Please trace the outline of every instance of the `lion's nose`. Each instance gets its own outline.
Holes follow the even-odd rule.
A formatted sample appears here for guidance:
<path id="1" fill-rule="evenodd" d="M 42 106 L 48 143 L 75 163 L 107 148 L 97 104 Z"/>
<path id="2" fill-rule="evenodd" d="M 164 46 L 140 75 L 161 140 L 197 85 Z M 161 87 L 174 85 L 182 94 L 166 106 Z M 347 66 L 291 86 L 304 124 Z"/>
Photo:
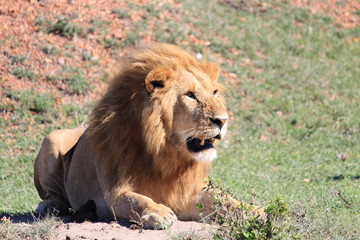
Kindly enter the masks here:
<path id="1" fill-rule="evenodd" d="M 211 118 L 210 121 L 215 124 L 221 129 L 222 129 L 222 128 L 225 124 L 228 119 L 228 117 L 224 117 L 220 118 Z"/>

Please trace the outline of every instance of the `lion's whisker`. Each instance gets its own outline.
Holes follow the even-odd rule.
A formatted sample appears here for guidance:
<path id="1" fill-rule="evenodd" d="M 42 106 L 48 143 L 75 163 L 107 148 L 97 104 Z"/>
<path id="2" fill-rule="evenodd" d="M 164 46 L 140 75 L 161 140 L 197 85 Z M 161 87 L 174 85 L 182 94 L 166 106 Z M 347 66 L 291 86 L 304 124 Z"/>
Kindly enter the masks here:
<path id="1" fill-rule="evenodd" d="M 197 131 L 195 131 L 195 133 L 193 128 L 192 132 L 189 133 L 184 136 L 186 137 L 182 138 L 186 140 L 180 142 L 178 146 L 179 146 L 180 149 L 183 148 L 186 143 L 194 139 L 197 133 Z"/>
<path id="2" fill-rule="evenodd" d="M 186 135 L 185 136 L 184 140 L 185 138 L 185 140 L 179 143 L 179 147 L 180 149 L 184 147 L 186 144 L 187 143 L 193 140 L 197 136 L 200 131 L 201 130 L 196 130 L 195 132 L 193 131 L 189 133 Z"/>
<path id="3" fill-rule="evenodd" d="M 193 127 L 188 129 L 187 129 L 180 132 L 177 134 L 180 134 L 191 130 L 191 131 L 195 130 L 195 127 Z"/>

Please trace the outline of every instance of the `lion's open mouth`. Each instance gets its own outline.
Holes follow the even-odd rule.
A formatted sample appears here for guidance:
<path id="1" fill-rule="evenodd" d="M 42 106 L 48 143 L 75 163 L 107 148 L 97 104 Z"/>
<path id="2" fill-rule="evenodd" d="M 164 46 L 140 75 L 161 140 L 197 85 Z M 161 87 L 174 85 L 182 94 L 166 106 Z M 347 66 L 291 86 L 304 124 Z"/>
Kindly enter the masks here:
<path id="1" fill-rule="evenodd" d="M 198 152 L 209 149 L 214 148 L 214 146 L 213 144 L 215 140 L 215 138 L 218 138 L 218 136 L 215 137 L 210 139 L 205 140 L 204 138 L 203 140 L 195 138 L 190 138 L 187 140 L 187 144 L 188 148 L 191 152 Z"/>

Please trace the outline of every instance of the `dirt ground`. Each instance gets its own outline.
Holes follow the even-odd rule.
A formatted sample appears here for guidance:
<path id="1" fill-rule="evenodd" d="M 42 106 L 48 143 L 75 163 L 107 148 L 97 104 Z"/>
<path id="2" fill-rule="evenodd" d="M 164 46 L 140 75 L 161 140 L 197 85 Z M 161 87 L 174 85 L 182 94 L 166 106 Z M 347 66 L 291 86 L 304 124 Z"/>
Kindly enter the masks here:
<path id="1" fill-rule="evenodd" d="M 205 225 L 201 223 L 176 221 L 168 230 L 134 230 L 127 226 L 121 225 L 117 223 L 97 223 L 85 222 L 80 224 L 76 223 L 70 223 L 61 225 L 56 229 L 59 233 L 59 239 L 75 240 L 80 239 L 97 239 L 99 240 L 104 239 L 133 240 L 137 239 L 140 240 L 144 239 L 153 240 L 165 240 L 178 237 L 182 239 L 196 239 L 206 239 L 210 239 L 211 233 L 213 230 L 210 225 Z"/>
<path id="2" fill-rule="evenodd" d="M 50 93 L 55 96 L 58 107 L 67 103 L 83 103 L 95 99 L 106 89 L 106 84 L 101 80 L 116 64 L 123 51 L 116 51 L 105 44 L 113 43 L 124 43 L 136 24 L 149 17 L 145 30 L 136 33 L 137 42 L 146 42 L 155 41 L 153 33 L 157 26 L 168 19 L 178 22 L 182 22 L 184 12 L 181 9 L 181 1 L 164 0 L 158 1 L 154 4 L 148 0 L 132 0 L 131 4 L 125 1 L 91 0 L 74 1 L 68 0 L 18 0 L 14 1 L 0 0 L 0 98 L 3 103 L 12 102 L 3 89 L 24 90 L 30 90 L 34 89 L 38 92 Z M 360 25 L 360 2 L 356 0 L 346 0 L 342 1 L 332 0 L 323 1 L 291 0 L 292 5 L 309 8 L 312 13 L 325 14 L 335 19 L 335 23 L 343 27 L 352 28 Z M 67 85 L 60 81 L 50 81 L 51 77 L 63 74 L 65 68 L 69 67 L 82 69 L 84 78 L 89 79 L 93 86 L 92 90 L 86 94 L 67 94 Z M 83 36 L 79 33 L 72 37 L 65 37 L 55 33 L 47 33 L 49 25 L 61 20 L 68 20 L 71 26 L 81 27 Z M 21 78 L 13 72 L 19 68 L 31 70 L 35 80 L 30 80 L 25 77 Z M 179 41 L 179 44 L 185 45 L 191 43 L 208 45 L 204 39 L 198 39 L 194 36 L 190 36 L 189 42 Z M 235 1 L 219 0 L 224 3 L 236 8 Z M 254 0 L 253 8 L 262 8 L 262 2 Z M 12 112 L 0 112 L 0 116 L 9 119 Z M 157 16 L 150 19 L 151 12 L 156 12 Z M 152 6 L 147 9 L 142 6 Z M 166 4 L 169 8 L 163 8 Z"/>
<path id="3" fill-rule="evenodd" d="M 315 1 L 313 0 L 291 0 L 292 4 L 296 6 L 304 7 L 309 9 L 311 13 L 316 14 L 322 14 L 327 15 L 334 18 L 336 24 L 340 25 L 341 27 L 348 28 L 352 28 L 356 27 L 360 25 L 360 15 L 358 14 L 360 9 L 360 2 L 356 0 L 341 0 L 343 1 L 335 0 Z"/>
<path id="4" fill-rule="evenodd" d="M 50 239 L 78 240 L 82 239 L 95 240 L 152 240 L 183 239 L 193 239 L 202 240 L 209 239 L 216 229 L 215 225 L 211 225 L 197 222 L 193 222 L 175 221 L 169 229 L 163 230 L 157 230 L 141 229 L 135 224 L 127 222 L 91 222 L 87 221 L 80 223 L 71 222 L 70 216 L 57 218 L 59 220 L 51 224 L 52 233 L 50 235 Z M 1 221 L 9 221 L 23 228 L 27 228 L 36 227 L 36 221 L 39 221 L 30 214 L 23 214 L 25 215 L 9 216 L 0 216 Z"/>

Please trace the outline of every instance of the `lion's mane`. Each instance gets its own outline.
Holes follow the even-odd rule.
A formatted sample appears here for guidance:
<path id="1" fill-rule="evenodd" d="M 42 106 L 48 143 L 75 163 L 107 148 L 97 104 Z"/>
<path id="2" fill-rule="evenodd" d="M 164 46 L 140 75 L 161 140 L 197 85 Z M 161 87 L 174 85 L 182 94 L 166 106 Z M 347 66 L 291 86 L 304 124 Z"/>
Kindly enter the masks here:
<path id="1" fill-rule="evenodd" d="M 153 44 L 132 49 L 122 61 L 118 72 L 111 77 L 108 91 L 92 112 L 90 125 L 88 130 L 89 138 L 95 153 L 104 169 L 104 176 L 109 184 L 107 191 L 114 187 L 125 186 L 128 181 L 141 182 L 146 187 L 146 181 L 167 178 L 178 178 L 181 172 L 192 167 L 206 176 L 210 164 L 202 164 L 201 169 L 193 160 L 178 153 L 170 145 L 170 134 L 173 122 L 173 110 L 177 97 L 170 90 L 173 84 L 166 84 L 159 92 L 150 95 L 146 90 L 145 79 L 152 70 L 161 67 L 171 68 L 172 79 L 176 79 L 176 75 L 179 69 L 190 70 L 196 68 L 208 74 L 211 79 L 217 79 L 220 70 L 216 64 L 204 62 L 200 63 L 190 55 L 176 46 L 164 44 Z"/>

